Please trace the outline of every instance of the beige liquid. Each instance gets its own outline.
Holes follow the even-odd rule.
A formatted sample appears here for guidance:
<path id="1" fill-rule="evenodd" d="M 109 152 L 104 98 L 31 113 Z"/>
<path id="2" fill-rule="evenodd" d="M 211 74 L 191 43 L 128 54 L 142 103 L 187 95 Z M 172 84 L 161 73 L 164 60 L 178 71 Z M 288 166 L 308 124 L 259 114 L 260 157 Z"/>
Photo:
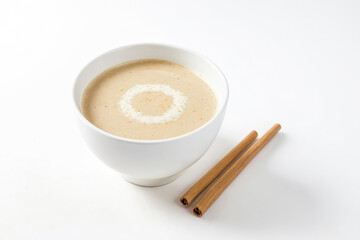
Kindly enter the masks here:
<path id="1" fill-rule="evenodd" d="M 170 62 L 162 60 L 151 59 L 149 60 L 139 60 L 115 66 L 103 72 L 90 82 L 83 93 L 82 100 L 82 113 L 89 121 L 97 127 L 111 134 L 127 138 L 143 140 L 153 140 L 170 138 L 185 134 L 198 128 L 207 122 L 214 116 L 217 105 L 217 101 L 214 93 L 210 87 L 199 77 L 186 67 Z M 125 98 L 125 94 L 130 89 L 138 85 L 144 85 L 146 84 L 159 84 L 167 86 L 182 94 L 182 98 L 186 98 L 186 102 L 181 109 L 177 110 L 178 116 L 171 120 L 158 123 L 145 123 L 133 118 L 129 117 L 121 106 L 120 101 Z M 146 116 L 161 116 L 174 106 L 174 97 L 166 94 L 160 91 L 144 91 L 132 97 L 131 104 L 134 110 Z"/>

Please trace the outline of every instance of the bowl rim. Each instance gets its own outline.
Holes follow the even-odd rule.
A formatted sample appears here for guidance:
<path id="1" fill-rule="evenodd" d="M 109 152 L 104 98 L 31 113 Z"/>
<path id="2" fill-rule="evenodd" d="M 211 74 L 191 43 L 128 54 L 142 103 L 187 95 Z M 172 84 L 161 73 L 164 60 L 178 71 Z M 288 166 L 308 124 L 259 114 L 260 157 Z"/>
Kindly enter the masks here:
<path id="1" fill-rule="evenodd" d="M 180 139 L 185 138 L 205 128 L 215 121 L 219 116 L 225 108 L 227 104 L 229 96 L 229 86 L 226 78 L 224 74 L 219 67 L 206 56 L 196 51 L 189 49 L 185 47 L 181 47 L 173 45 L 160 43 L 136 43 L 134 44 L 130 44 L 118 47 L 105 52 L 99 55 L 85 65 L 81 70 L 75 79 L 72 88 L 73 106 L 75 107 L 75 111 L 80 120 L 93 130 L 100 134 L 115 140 L 118 140 L 130 143 L 151 144 L 158 143 L 171 142 L 176 141 Z M 190 132 L 175 137 L 155 140 L 141 140 L 126 138 L 114 135 L 103 130 L 99 128 L 94 125 L 84 117 L 80 110 L 77 106 L 76 101 L 76 85 L 80 76 L 87 67 L 100 58 L 104 57 L 104 56 L 123 49 L 137 47 L 141 46 L 158 47 L 163 47 L 172 48 L 181 51 L 186 51 L 201 58 L 205 61 L 217 71 L 220 75 L 226 86 L 225 91 L 225 100 L 213 117 L 206 123 Z"/>

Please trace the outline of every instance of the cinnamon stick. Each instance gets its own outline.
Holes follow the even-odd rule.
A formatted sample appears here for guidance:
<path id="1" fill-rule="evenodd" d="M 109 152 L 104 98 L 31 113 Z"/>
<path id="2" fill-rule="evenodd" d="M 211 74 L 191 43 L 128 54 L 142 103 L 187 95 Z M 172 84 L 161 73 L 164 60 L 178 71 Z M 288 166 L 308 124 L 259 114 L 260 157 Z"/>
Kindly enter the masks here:
<path id="1" fill-rule="evenodd" d="M 201 194 L 213 181 L 217 177 L 223 172 L 226 168 L 249 144 L 255 140 L 257 136 L 257 132 L 253 130 L 239 143 L 221 160 L 212 168 L 199 180 L 180 198 L 180 203 L 187 206 L 193 202 L 197 196 Z"/>
<path id="2" fill-rule="evenodd" d="M 281 128 L 280 124 L 276 124 L 269 130 L 257 141 L 232 165 L 214 184 L 205 194 L 193 208 L 193 213 L 197 216 L 201 217 L 207 210 L 230 184 L 241 172 L 246 166 L 256 155 L 260 151 L 277 133 Z"/>

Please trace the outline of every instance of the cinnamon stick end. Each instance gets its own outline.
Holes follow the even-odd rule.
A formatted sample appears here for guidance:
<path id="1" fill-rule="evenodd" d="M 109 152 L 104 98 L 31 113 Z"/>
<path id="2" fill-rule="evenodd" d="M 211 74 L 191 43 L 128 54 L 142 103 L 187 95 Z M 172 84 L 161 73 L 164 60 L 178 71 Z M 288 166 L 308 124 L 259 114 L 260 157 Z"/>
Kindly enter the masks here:
<path id="1" fill-rule="evenodd" d="M 202 212 L 199 208 L 195 206 L 193 209 L 193 212 L 196 216 L 201 217 L 202 216 Z"/>
<path id="2" fill-rule="evenodd" d="M 189 204 L 186 198 L 185 197 L 181 197 L 183 198 L 180 198 L 180 203 L 185 206 L 188 206 Z"/>
<path id="3" fill-rule="evenodd" d="M 251 134 L 255 136 L 255 139 L 258 135 L 257 131 L 253 130 L 252 130 L 249 135 Z"/>

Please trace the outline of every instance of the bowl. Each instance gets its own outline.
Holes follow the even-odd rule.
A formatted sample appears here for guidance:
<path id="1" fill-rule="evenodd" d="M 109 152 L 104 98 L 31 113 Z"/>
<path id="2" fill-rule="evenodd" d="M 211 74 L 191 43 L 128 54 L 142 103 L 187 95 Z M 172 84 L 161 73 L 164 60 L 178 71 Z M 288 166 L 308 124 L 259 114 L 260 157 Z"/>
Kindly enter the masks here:
<path id="1" fill-rule="evenodd" d="M 210 146 L 215 138 L 223 121 L 228 98 L 228 85 L 225 76 L 217 66 L 204 56 L 192 50 L 163 44 L 136 44 L 117 48 L 101 55 L 86 65 L 81 71 L 75 81 L 73 88 L 73 98 L 80 131 L 86 143 L 93 153 L 104 163 L 121 174 L 123 178 L 132 183 L 144 186 L 157 186 L 169 183 L 174 180 L 189 167 L 202 157 Z M 134 140 L 113 135 L 98 128 L 88 121 L 81 113 L 81 103 L 82 93 L 90 81 L 103 71 L 115 65 L 138 59 L 162 59 L 180 64 L 190 69 L 210 85 L 217 98 L 217 111 L 211 120 L 193 131 L 183 135 L 171 138 L 158 140 Z"/>

